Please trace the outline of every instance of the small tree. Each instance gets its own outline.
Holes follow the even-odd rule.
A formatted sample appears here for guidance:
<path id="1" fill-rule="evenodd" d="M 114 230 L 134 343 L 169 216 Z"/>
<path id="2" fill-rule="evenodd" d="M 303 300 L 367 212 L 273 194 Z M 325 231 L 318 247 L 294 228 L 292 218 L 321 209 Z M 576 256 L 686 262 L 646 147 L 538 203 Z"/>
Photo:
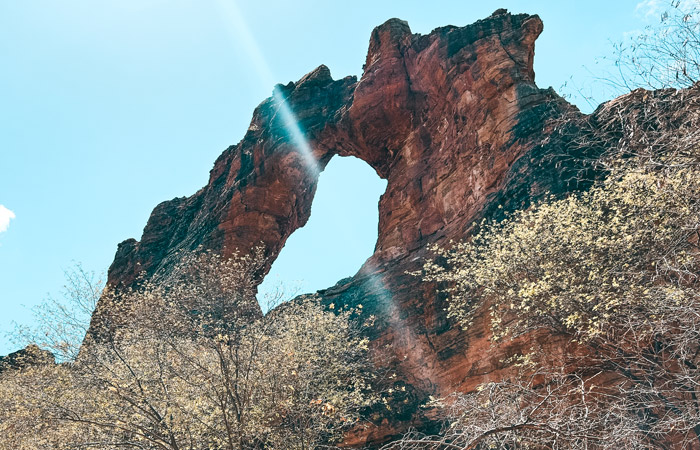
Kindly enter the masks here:
<path id="1" fill-rule="evenodd" d="M 640 441 L 638 433 L 631 433 L 628 411 L 613 402 L 603 402 L 592 390 L 590 380 L 560 371 L 554 372 L 545 372 L 540 369 L 534 372 L 520 374 L 512 379 L 481 384 L 473 394 L 455 393 L 444 398 L 433 400 L 426 406 L 437 412 L 444 424 L 440 433 L 436 435 L 427 435 L 414 430 L 410 432 L 401 439 L 384 446 L 382 450 L 471 450 L 484 449 L 507 450 L 529 449 L 580 450 L 596 448 L 644 448 L 644 442 Z"/>
<path id="2" fill-rule="evenodd" d="M 599 441 L 595 448 L 619 446 L 619 439 L 611 439 L 606 431 L 615 423 L 616 434 L 646 446 L 670 441 L 682 445 L 697 445 L 700 434 L 700 276 L 700 179 L 694 169 L 682 165 L 631 171 L 586 192 L 561 200 L 550 200 L 530 210 L 518 213 L 499 223 L 486 224 L 472 240 L 449 249 L 436 249 L 443 263 L 426 263 L 426 279 L 449 285 L 449 315 L 468 329 L 479 315 L 490 314 L 494 342 L 541 330 L 569 338 L 578 348 L 562 366 L 552 366 L 530 354 L 543 376 L 539 385 L 504 383 L 496 383 L 502 403 L 497 407 L 513 413 L 498 415 L 510 418 L 488 429 L 492 440 L 498 435 L 512 439 L 542 443 L 543 436 L 563 442 L 562 437 L 587 436 L 588 442 Z M 483 392 L 460 398 L 461 412 L 472 420 L 486 414 L 479 402 Z M 562 412 L 587 410 L 586 416 L 573 416 L 567 429 L 533 426 L 537 423 L 559 423 Z M 449 418 L 464 439 L 480 435 L 467 431 L 447 408 Z M 586 402 L 571 389 L 571 378 L 581 381 L 581 392 L 587 392 Z M 538 406 L 538 416 L 532 416 L 532 401 Z M 514 395 L 524 401 L 508 401 L 508 395 Z M 610 411 L 617 411 L 612 422 Z"/>
<path id="3" fill-rule="evenodd" d="M 60 361 L 73 361 L 77 356 L 80 348 L 88 330 L 91 316 L 102 294 L 105 284 L 104 278 L 97 276 L 94 272 L 86 270 L 80 264 L 76 264 L 64 272 L 65 282 L 60 299 L 50 296 L 43 302 L 32 309 L 35 326 L 24 326 L 16 324 L 13 332 L 8 335 L 12 342 L 22 347 L 32 343 L 51 352 Z"/>
<path id="4" fill-rule="evenodd" d="M 696 0 L 665 0 L 654 2 L 654 8 L 658 8 L 660 19 L 658 23 L 646 27 L 638 33 L 632 34 L 628 39 L 615 46 L 615 65 L 618 70 L 618 76 L 609 79 L 627 91 L 640 87 L 650 89 L 661 89 L 668 88 L 683 89 L 691 86 L 700 80 L 700 3 Z"/>
<path id="5" fill-rule="evenodd" d="M 692 167 L 696 170 L 700 167 L 700 152 L 696 151 L 700 138 L 700 2 L 696 0 L 656 0 L 652 2 L 661 19 L 613 46 L 611 57 L 604 58 L 614 66 L 614 72 L 596 80 L 594 91 L 603 92 L 612 87 L 614 99 L 600 103 L 587 96 L 590 105 L 597 108 L 591 115 L 581 115 L 575 107 L 559 114 L 558 101 L 553 105 L 557 112 L 549 123 L 554 132 L 548 139 L 561 143 L 561 152 L 550 157 L 572 168 L 583 180 L 610 175 L 616 178 L 630 170 L 644 170 L 654 167 L 661 169 L 681 166 Z"/>
<path id="6" fill-rule="evenodd" d="M 22 416 L 31 423 L 41 417 L 42 423 L 61 424 L 62 444 L 98 448 L 126 447 L 156 449 L 251 449 L 274 448 L 309 449 L 336 441 L 344 429 L 356 424 L 360 410 L 371 402 L 369 387 L 372 372 L 365 369 L 367 342 L 362 336 L 353 311 L 325 311 L 315 297 L 301 298 L 278 307 L 263 316 L 254 296 L 255 286 L 251 278 L 261 261 L 261 254 L 227 259 L 207 253 L 185 257 L 168 278 L 118 295 L 106 294 L 101 301 L 110 302 L 111 315 L 96 323 L 77 360 L 52 372 L 33 371 L 31 377 L 12 377 L 5 380 L 7 390 L 21 384 L 29 405 Z M 102 339 L 107 329 L 112 339 Z"/>

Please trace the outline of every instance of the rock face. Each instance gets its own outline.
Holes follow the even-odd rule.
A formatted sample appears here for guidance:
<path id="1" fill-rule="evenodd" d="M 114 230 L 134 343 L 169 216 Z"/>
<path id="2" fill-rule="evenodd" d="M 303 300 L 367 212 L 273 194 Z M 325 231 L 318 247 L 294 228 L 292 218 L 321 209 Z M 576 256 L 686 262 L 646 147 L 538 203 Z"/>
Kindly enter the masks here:
<path id="1" fill-rule="evenodd" d="M 225 150 L 214 164 L 208 185 L 192 196 L 158 204 L 149 219 L 140 242 L 131 239 L 120 244 L 108 278 L 112 285 L 128 285 L 143 270 L 148 277 L 168 269 L 178 250 L 190 250 L 200 246 L 223 252 L 245 251 L 262 241 L 273 260 L 291 233 L 307 222 L 319 174 L 334 154 L 355 156 L 369 163 L 389 185 L 379 204 L 380 220 L 377 248 L 366 267 L 391 266 L 432 242 L 463 236 L 470 223 L 483 211 L 485 204 L 504 188 L 513 163 L 547 138 L 544 128 L 548 115 L 569 107 L 550 90 L 540 90 L 535 86 L 533 69 L 534 43 L 543 26 L 538 16 L 512 15 L 500 10 L 492 16 L 467 27 L 443 27 L 425 36 L 412 34 L 407 23 L 393 18 L 373 31 L 362 78 L 348 77 L 335 81 L 323 65 L 296 82 L 275 87 L 276 95 L 258 105 L 243 141 Z M 292 110 L 312 154 L 305 154 L 288 125 L 286 112 Z M 544 189 L 533 185 L 519 196 L 531 198 Z"/>
<path id="2" fill-rule="evenodd" d="M 164 202 L 155 208 L 139 242 L 132 239 L 121 243 L 109 272 L 109 284 L 128 287 L 142 270 L 149 278 L 165 272 L 177 261 L 178 252 L 202 247 L 227 254 L 245 252 L 262 242 L 273 261 L 289 236 L 307 222 L 320 172 L 334 155 L 353 155 L 367 162 L 389 184 L 379 203 L 379 234 L 375 252 L 356 275 L 319 294 L 337 304 L 363 304 L 366 312 L 379 317 L 372 338 L 376 349 L 391 343 L 394 369 L 408 386 L 404 409 L 395 410 L 393 419 L 404 420 L 411 417 L 417 404 L 429 395 L 468 390 L 506 370 L 501 361 L 531 342 L 515 342 L 496 349 L 490 348 L 487 319 L 465 332 L 446 319 L 445 301 L 434 288 L 405 273 L 419 269 L 428 253 L 427 246 L 465 238 L 478 220 L 527 206 L 549 192 L 560 193 L 586 186 L 586 181 L 570 176 L 577 170 L 564 155 L 569 151 L 567 133 L 555 132 L 549 120 L 579 113 L 551 90 L 537 88 L 533 68 L 534 44 L 544 25 L 536 15 L 512 15 L 502 10 L 467 27 L 441 27 L 426 35 L 412 34 L 407 23 L 394 18 L 373 30 L 362 77 L 333 80 L 327 67 L 321 66 L 295 83 L 275 87 L 275 95 L 257 106 L 247 133 L 239 143 L 226 149 L 214 164 L 208 184 L 192 196 Z M 380 422 L 378 427 L 352 439 L 377 442 L 401 430 L 393 421 Z M 554 354 L 563 350 L 556 340 L 546 336 L 530 337 Z"/>

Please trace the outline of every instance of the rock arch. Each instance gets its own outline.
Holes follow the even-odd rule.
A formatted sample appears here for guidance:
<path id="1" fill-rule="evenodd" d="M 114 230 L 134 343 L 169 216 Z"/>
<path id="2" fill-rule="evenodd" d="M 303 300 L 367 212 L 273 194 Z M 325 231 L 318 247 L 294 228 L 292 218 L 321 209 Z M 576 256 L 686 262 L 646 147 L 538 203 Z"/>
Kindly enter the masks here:
<path id="1" fill-rule="evenodd" d="M 120 244 L 107 281 L 114 286 L 129 285 L 142 270 L 149 276 L 169 269 L 180 251 L 203 247 L 226 253 L 245 251 L 262 242 L 274 259 L 290 235 L 308 221 L 319 173 L 334 155 L 356 156 L 369 164 L 389 184 L 379 203 L 379 235 L 375 251 L 356 276 L 319 293 L 337 304 L 362 303 L 380 319 L 372 338 L 377 347 L 390 342 L 397 358 L 396 369 L 411 386 L 412 406 L 429 394 L 470 389 L 499 371 L 506 348 L 483 357 L 487 343 L 485 322 L 464 333 L 445 318 L 444 302 L 432 288 L 405 273 L 420 268 L 428 244 L 465 238 L 475 221 L 499 211 L 518 209 L 547 193 L 572 189 L 556 160 L 544 156 L 558 153 L 567 144 L 546 125 L 549 117 L 578 112 L 550 90 L 541 90 L 535 85 L 533 68 L 534 42 L 543 29 L 537 15 L 513 15 L 501 10 L 467 27 L 441 27 L 426 35 L 412 34 L 407 23 L 394 18 L 373 30 L 362 76 L 334 80 L 326 66 L 320 66 L 297 82 L 275 88 L 295 115 L 312 152 L 316 169 L 309 169 L 307 159 L 285 127 L 282 106 L 276 95 L 265 100 L 255 110 L 249 128 L 241 142 L 226 149 L 213 165 L 208 184 L 192 196 L 162 203 L 154 209 L 139 242 L 132 239 Z"/>
<path id="2" fill-rule="evenodd" d="M 373 262 L 380 265 L 407 256 L 431 242 L 447 238 L 459 238 L 487 201 L 501 186 L 512 163 L 539 142 L 545 115 L 537 110 L 557 99 L 554 93 L 536 88 L 533 69 L 534 41 L 543 28 L 538 16 L 499 13 L 465 28 L 442 27 L 425 36 L 412 34 L 406 22 L 393 18 L 373 31 L 362 78 L 348 77 L 333 81 L 329 69 L 322 65 L 296 82 L 277 86 L 277 91 L 285 98 L 309 144 L 320 171 L 335 154 L 355 156 L 367 162 L 389 185 L 380 202 L 380 233 Z M 305 166 L 305 159 L 286 130 L 279 103 L 273 95 L 258 106 L 244 139 L 225 150 L 215 163 L 207 185 L 191 197 L 171 200 L 157 206 L 149 219 L 140 242 L 131 239 L 120 244 L 108 278 L 111 284 L 128 284 L 140 270 L 150 275 L 166 267 L 177 251 L 202 246 L 226 252 L 247 249 L 262 241 L 275 257 L 291 233 L 307 222 L 319 175 Z"/>
<path id="3" fill-rule="evenodd" d="M 339 280 L 354 275 L 375 249 L 378 233 L 378 200 L 386 190 L 386 180 L 382 180 L 365 162 L 355 157 L 335 155 L 320 175 L 309 222 L 291 235 L 272 264 L 269 272 L 258 287 L 257 298 L 264 312 L 271 302 L 286 300 L 297 294 L 308 293 L 331 286 Z"/>

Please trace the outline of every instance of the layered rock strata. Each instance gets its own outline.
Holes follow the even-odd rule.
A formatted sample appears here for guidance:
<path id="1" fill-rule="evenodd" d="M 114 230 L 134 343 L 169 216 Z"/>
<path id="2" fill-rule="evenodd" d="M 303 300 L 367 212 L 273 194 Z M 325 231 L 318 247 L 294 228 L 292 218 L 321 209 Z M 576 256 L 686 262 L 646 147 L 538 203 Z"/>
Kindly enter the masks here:
<path id="1" fill-rule="evenodd" d="M 377 419 L 377 428 L 350 438 L 349 442 L 377 442 L 401 431 L 401 424 L 415 416 L 416 406 L 428 396 L 472 389 L 481 382 L 500 377 L 508 370 L 502 360 L 534 344 L 556 356 L 565 350 L 563 344 L 551 336 L 533 336 L 492 348 L 487 317 L 465 332 L 447 319 L 445 299 L 435 288 L 406 273 L 420 269 L 430 246 L 466 238 L 481 218 L 497 218 L 504 212 L 526 207 L 548 193 L 559 194 L 588 186 L 596 171 L 581 166 L 581 152 L 593 157 L 601 151 L 600 143 L 584 148 L 573 144 L 593 130 L 602 111 L 586 118 L 551 90 L 537 88 L 533 68 L 535 42 L 543 27 L 540 17 L 497 10 L 492 16 L 465 27 L 443 26 L 426 35 L 413 34 L 407 23 L 394 18 L 373 30 L 362 77 L 334 80 L 326 66 L 320 66 L 297 82 L 275 87 L 276 94 L 259 104 L 243 140 L 223 152 L 214 165 L 207 185 L 190 197 L 171 200 L 156 206 L 139 241 L 131 239 L 121 243 L 109 272 L 109 283 L 117 288 L 131 285 L 140 273 L 156 278 L 177 262 L 180 253 L 201 247 L 226 254 L 249 251 L 262 242 L 272 262 L 292 233 L 308 221 L 319 174 L 334 155 L 359 157 L 389 183 L 379 202 L 379 232 L 375 250 L 357 274 L 320 293 L 326 301 L 344 305 L 362 304 L 367 314 L 377 315 L 377 325 L 371 332 L 374 349 L 390 349 L 392 367 L 406 392 L 395 399 L 392 420 Z M 296 118 L 305 142 L 289 127 L 290 110 Z M 98 308 L 97 315 L 109 313 Z M 259 274 L 261 280 L 269 266 Z"/>

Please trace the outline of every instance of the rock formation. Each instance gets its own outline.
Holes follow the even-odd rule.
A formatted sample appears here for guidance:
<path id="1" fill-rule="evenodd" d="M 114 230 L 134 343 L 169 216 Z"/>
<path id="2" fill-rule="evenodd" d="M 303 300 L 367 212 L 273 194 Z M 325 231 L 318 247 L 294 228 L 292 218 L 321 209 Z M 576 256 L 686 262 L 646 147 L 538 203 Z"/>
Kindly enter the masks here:
<path id="1" fill-rule="evenodd" d="M 56 363 L 54 355 L 50 351 L 44 350 L 33 344 L 31 344 L 24 348 L 4 356 L 0 356 L 0 373 L 5 371 L 22 369 L 28 367 L 34 366 L 51 365 Z"/>
<path id="2" fill-rule="evenodd" d="M 379 234 L 375 251 L 357 274 L 320 293 L 326 301 L 338 304 L 363 304 L 365 312 L 378 318 L 372 337 L 375 349 L 389 345 L 395 358 L 391 364 L 406 389 L 392 420 L 378 421 L 378 428 L 348 439 L 378 441 L 400 431 L 399 421 L 409 419 L 426 396 L 470 389 L 507 369 L 501 361 L 526 345 L 521 341 L 490 349 L 487 319 L 464 332 L 446 318 L 444 297 L 406 272 L 419 269 L 428 253 L 427 246 L 465 238 L 480 219 L 527 206 L 548 193 L 561 193 L 588 186 L 592 172 L 581 172 L 566 155 L 572 151 L 569 134 L 551 126 L 552 121 L 565 116 L 584 117 L 552 91 L 536 87 L 533 63 L 535 41 L 543 27 L 540 17 L 497 10 L 492 16 L 465 27 L 443 26 L 426 35 L 412 34 L 407 23 L 394 18 L 373 30 L 362 77 L 333 80 L 327 67 L 320 66 L 297 82 L 275 87 L 276 94 L 258 105 L 244 139 L 224 151 L 214 165 L 207 185 L 190 197 L 171 200 L 156 206 L 139 241 L 131 239 L 120 244 L 109 272 L 109 283 L 116 287 L 131 285 L 141 271 L 149 278 L 166 272 L 178 260 L 178 253 L 202 247 L 223 253 L 245 252 L 262 242 L 272 262 L 291 234 L 307 222 L 320 172 L 334 155 L 353 155 L 365 161 L 389 184 L 379 203 Z M 543 348 L 554 353 L 562 351 L 555 338 L 534 335 Z M 289 109 L 295 115 L 306 144 L 289 128 Z M 580 137 L 586 129 L 575 129 Z"/>
<path id="3" fill-rule="evenodd" d="M 534 83 L 533 61 L 535 40 L 543 28 L 538 16 L 508 14 L 501 10 L 490 17 L 464 28 L 442 27 L 425 36 L 412 34 L 406 23 L 393 18 L 373 31 L 362 78 L 347 77 L 334 82 L 327 67 L 321 66 L 297 82 L 275 87 L 280 96 L 271 97 L 258 106 L 243 141 L 225 150 L 215 163 L 207 185 L 191 197 L 170 200 L 155 207 L 140 241 L 128 240 L 120 244 L 109 274 L 111 285 L 129 284 L 141 270 L 149 276 L 165 270 L 177 258 L 176 252 L 201 246 L 222 252 L 243 251 L 262 241 L 273 260 L 291 233 L 307 222 L 319 174 L 334 154 L 355 156 L 369 163 L 389 185 L 379 204 L 380 222 L 376 251 L 366 266 L 390 266 L 432 242 L 462 237 L 469 224 L 483 211 L 485 204 L 505 186 L 513 162 L 546 140 L 545 121 L 550 113 L 568 107 L 550 90 L 539 90 Z M 292 109 L 313 153 L 311 164 L 288 131 L 280 98 Z M 522 198 L 531 198 L 548 186 L 533 186 L 518 194 Z"/>

